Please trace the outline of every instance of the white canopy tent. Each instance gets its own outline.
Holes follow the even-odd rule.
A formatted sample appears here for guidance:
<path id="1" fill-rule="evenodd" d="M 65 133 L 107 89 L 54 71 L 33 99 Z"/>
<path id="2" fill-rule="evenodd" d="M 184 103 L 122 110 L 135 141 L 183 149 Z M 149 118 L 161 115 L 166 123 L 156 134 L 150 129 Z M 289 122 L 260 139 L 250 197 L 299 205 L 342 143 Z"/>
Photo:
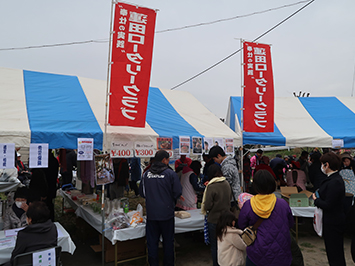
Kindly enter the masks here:
<path id="1" fill-rule="evenodd" d="M 29 147 L 29 143 L 49 143 L 49 148 L 64 148 L 75 149 L 77 145 L 77 138 L 94 138 L 94 147 L 100 150 L 106 150 L 110 148 L 110 144 L 115 141 L 151 141 L 156 143 L 156 137 L 173 137 L 173 147 L 177 149 L 179 136 L 223 138 L 233 138 L 235 147 L 241 144 L 238 134 L 230 129 L 188 92 L 165 90 L 151 87 L 149 93 L 146 122 L 145 128 L 137 128 L 117 126 L 108 126 L 106 142 L 104 142 L 105 122 L 106 81 L 70 76 L 14 69 L 0 68 L 0 117 L 2 124 L 0 132 L 0 143 L 14 143 L 18 147 Z"/>
<path id="2" fill-rule="evenodd" d="M 304 97 L 296 98 L 276 97 L 274 111 L 274 132 L 270 133 L 259 133 L 243 132 L 243 144 L 254 144 L 284 146 L 309 147 L 333 147 L 333 140 L 338 140 L 338 143 L 343 143 L 343 147 L 350 148 L 355 147 L 355 98 L 351 97 Z M 226 122 L 229 127 L 236 132 L 240 132 L 241 106 L 241 97 L 231 97 L 230 99 L 228 112 Z"/>

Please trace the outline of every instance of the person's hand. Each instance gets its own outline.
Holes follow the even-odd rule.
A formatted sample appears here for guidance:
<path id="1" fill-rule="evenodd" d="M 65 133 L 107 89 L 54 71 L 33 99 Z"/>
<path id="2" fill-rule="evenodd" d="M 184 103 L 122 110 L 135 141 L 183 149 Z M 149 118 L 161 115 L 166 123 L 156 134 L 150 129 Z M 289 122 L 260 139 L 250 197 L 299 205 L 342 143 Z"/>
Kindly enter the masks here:
<path id="1" fill-rule="evenodd" d="M 29 206 L 28 206 L 26 202 L 23 202 L 21 208 L 22 209 L 26 212 L 27 212 Z"/>
<path id="2" fill-rule="evenodd" d="M 313 200 L 316 200 L 317 198 L 314 192 L 312 195 Z"/>
<path id="3" fill-rule="evenodd" d="M 206 186 L 208 185 L 209 181 L 207 181 L 203 184 Z"/>
<path id="4" fill-rule="evenodd" d="M 181 194 L 180 199 L 183 201 L 185 201 L 185 199 Z"/>

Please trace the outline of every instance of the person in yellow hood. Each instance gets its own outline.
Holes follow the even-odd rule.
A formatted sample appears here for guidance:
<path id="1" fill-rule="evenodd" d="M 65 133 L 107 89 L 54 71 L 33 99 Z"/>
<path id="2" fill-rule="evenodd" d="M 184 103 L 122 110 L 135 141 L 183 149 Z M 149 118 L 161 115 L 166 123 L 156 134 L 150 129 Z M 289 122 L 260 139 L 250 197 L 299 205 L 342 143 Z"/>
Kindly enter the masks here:
<path id="1" fill-rule="evenodd" d="M 253 244 L 247 247 L 247 253 L 246 266 L 272 266 L 277 265 L 288 266 L 292 263 L 290 228 L 292 228 L 294 221 L 291 210 L 288 204 L 285 200 L 276 198 L 274 192 L 277 186 L 274 177 L 266 170 L 260 170 L 254 174 L 253 187 L 257 194 L 244 203 L 240 213 L 238 222 L 239 228 L 243 229 L 249 226 L 254 226 L 259 219 L 263 219 L 257 230 L 257 237 Z"/>

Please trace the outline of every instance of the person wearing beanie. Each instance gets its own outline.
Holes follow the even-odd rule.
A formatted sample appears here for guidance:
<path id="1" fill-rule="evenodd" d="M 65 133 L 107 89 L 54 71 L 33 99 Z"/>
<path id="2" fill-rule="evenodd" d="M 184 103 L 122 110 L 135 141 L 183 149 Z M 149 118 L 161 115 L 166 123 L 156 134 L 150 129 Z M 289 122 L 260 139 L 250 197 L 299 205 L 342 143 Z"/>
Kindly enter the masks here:
<path id="1" fill-rule="evenodd" d="M 6 210 L 4 217 L 4 230 L 19 228 L 26 226 L 27 226 L 26 218 L 26 212 L 28 208 L 27 202 L 28 194 L 28 189 L 24 187 L 20 188 L 18 188 L 14 196 L 14 201 L 13 205 Z"/>

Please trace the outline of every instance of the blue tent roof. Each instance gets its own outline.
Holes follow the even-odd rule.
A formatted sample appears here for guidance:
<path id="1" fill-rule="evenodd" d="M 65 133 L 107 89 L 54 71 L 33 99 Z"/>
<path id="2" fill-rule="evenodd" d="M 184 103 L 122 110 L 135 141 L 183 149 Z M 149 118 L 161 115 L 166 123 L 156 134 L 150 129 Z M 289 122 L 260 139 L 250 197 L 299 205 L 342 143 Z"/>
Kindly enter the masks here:
<path id="1" fill-rule="evenodd" d="M 355 98 L 349 97 L 325 97 L 283 98 L 275 98 L 274 132 L 270 133 L 261 133 L 243 132 L 243 144 L 254 144 L 284 146 L 315 147 L 332 147 L 335 139 L 343 143 L 343 147 L 355 147 Z M 230 97 L 229 108 L 227 118 L 227 123 L 235 132 L 240 132 L 241 109 L 241 97 Z"/>

